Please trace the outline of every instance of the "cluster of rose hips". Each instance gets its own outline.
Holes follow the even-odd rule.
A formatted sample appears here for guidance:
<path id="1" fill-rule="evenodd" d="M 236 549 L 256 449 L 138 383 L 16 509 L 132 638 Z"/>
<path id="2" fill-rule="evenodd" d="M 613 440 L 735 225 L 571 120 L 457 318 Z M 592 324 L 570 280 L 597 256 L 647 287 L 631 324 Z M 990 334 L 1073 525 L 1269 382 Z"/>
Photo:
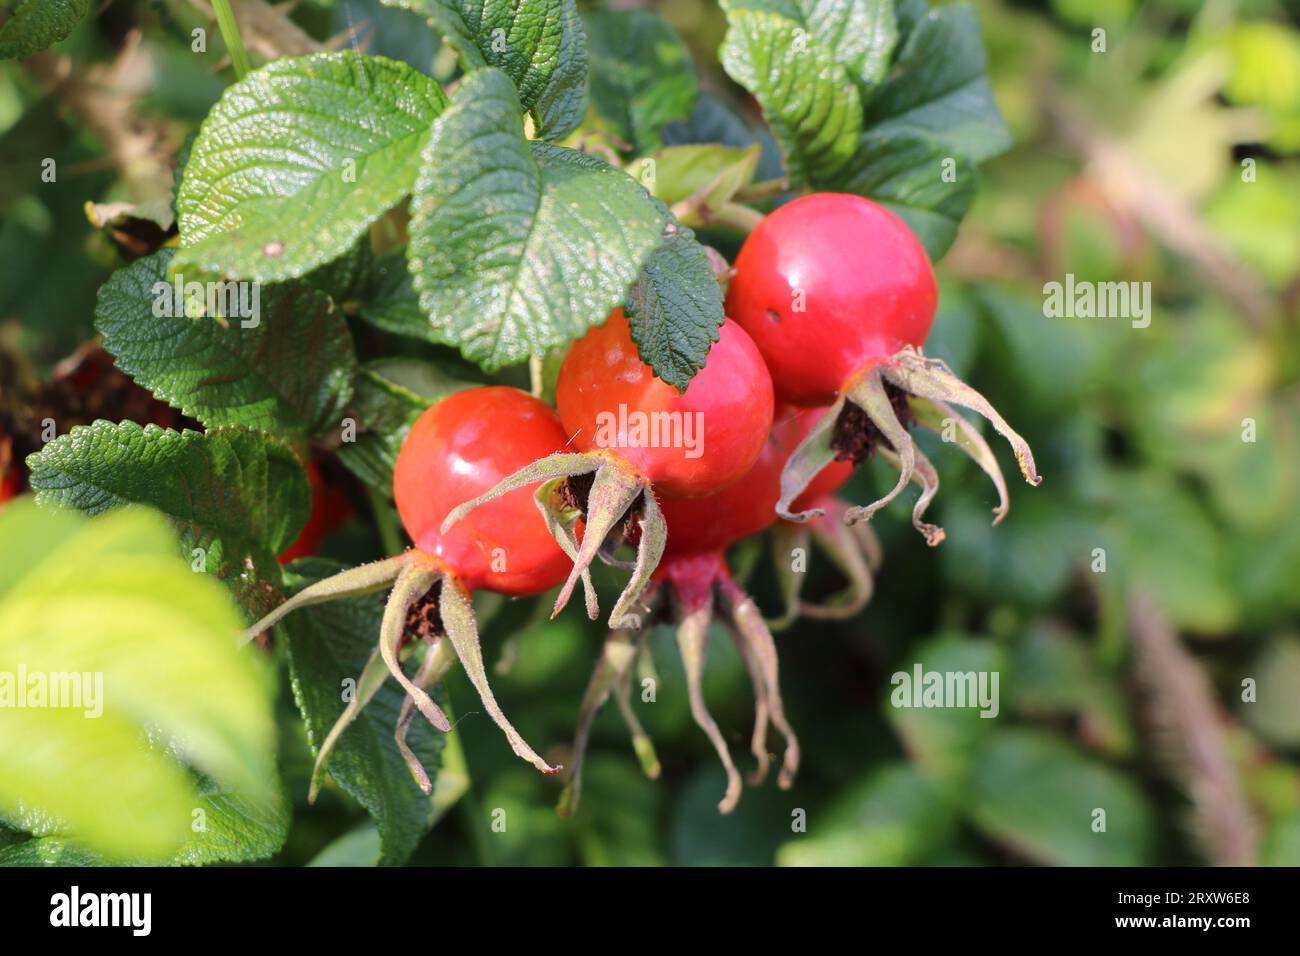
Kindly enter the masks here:
<path id="1" fill-rule="evenodd" d="M 477 589 L 515 597 L 538 595 L 562 583 L 554 613 L 559 613 L 581 581 L 590 617 L 599 614 L 589 569 L 596 559 L 631 571 L 611 613 L 609 636 L 582 702 L 571 773 L 561 808 L 571 811 L 577 804 L 583 750 L 594 714 L 615 693 L 647 772 L 658 771 L 653 751 L 628 702 L 631 669 L 648 624 L 670 614 L 675 619 L 693 717 L 710 739 L 727 771 L 724 813 L 738 802 L 742 780 L 702 695 L 702 674 L 715 606 L 751 676 L 757 706 L 752 748 L 760 781 L 768 768 L 767 727 L 770 722 L 786 741 L 779 782 L 788 788 L 798 767 L 799 745 L 783 711 L 772 629 L 728 570 L 725 553 L 736 542 L 777 526 L 788 544 L 812 533 L 825 545 L 853 585 L 841 601 L 819 608 L 800 603 L 797 584 L 788 585 L 786 622 L 800 612 L 823 617 L 856 613 L 869 597 L 880 548 L 863 523 L 914 481 L 920 485 L 912 522 L 932 546 L 943 540 L 943 530 L 922 520 L 938 486 L 936 471 L 910 438 L 909 425 L 949 431 L 998 486 L 997 522 L 1007 511 L 1007 491 L 995 458 L 979 432 L 951 406 L 975 409 L 1011 442 L 1024 478 L 1038 484 L 1031 450 L 979 394 L 921 351 L 936 312 L 937 292 L 931 264 L 916 237 L 894 214 L 859 196 L 815 193 L 777 208 L 748 236 L 729 275 L 725 321 L 703 367 L 683 394 L 660 380 L 640 358 L 621 309 L 570 348 L 556 382 L 556 410 L 513 387 L 487 386 L 456 392 L 426 411 L 413 426 L 397 460 L 393 490 L 401 520 L 416 546 L 400 556 L 356 568 L 309 586 L 249 630 L 255 635 L 297 607 L 393 585 L 381 628 L 378 655 L 409 695 L 397 726 L 398 743 L 421 787 L 430 783 L 404 739 L 415 709 L 444 731 L 449 721 L 427 692 L 456 657 L 516 753 L 546 773 L 557 772 L 527 744 L 503 714 L 488 686 L 470 596 Z M 886 496 L 864 507 L 848 507 L 831 496 L 872 452 L 898 467 L 898 482 Z M 627 423 L 664 415 L 702 424 L 691 446 L 644 441 Z M 400 654 L 417 617 L 429 647 L 414 677 L 403 671 Z M 363 701 L 349 707 L 319 753 L 319 773 L 331 746 Z"/>

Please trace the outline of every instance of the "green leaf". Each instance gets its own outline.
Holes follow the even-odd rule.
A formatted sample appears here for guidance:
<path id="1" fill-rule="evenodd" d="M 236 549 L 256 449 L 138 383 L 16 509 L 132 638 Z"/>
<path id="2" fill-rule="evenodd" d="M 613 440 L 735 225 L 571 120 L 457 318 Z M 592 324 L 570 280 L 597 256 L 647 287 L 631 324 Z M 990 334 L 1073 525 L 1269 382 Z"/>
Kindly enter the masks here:
<path id="1" fill-rule="evenodd" d="M 79 868 L 105 865 L 104 858 L 62 837 L 42 837 L 22 841 L 0 849 L 0 867 L 75 867 Z"/>
<path id="2" fill-rule="evenodd" d="M 1244 716 L 1245 722 L 1273 747 L 1284 750 L 1294 749 L 1300 745 L 1300 699 L 1294 691 L 1300 678 L 1300 640 L 1279 635 L 1271 640 L 1254 658 L 1247 673 L 1257 680 L 1256 699 L 1238 706 L 1237 711 Z"/>
<path id="3" fill-rule="evenodd" d="M 861 137 L 856 154 L 844 173 L 832 184 L 836 190 L 855 193 L 875 200 L 898 215 L 920 239 L 932 261 L 938 261 L 952 245 L 961 221 L 975 197 L 977 175 L 974 166 L 963 157 L 948 155 L 940 143 L 931 137 L 909 133 L 887 136 L 869 131 Z"/>
<path id="4" fill-rule="evenodd" d="M 761 150 L 757 144 L 743 149 L 714 144 L 666 146 L 654 153 L 643 167 L 642 180 L 657 198 L 670 206 L 681 203 L 677 213 L 679 220 L 691 227 L 706 225 L 710 214 L 718 209 L 752 181 Z M 653 177 L 647 174 L 653 168 Z"/>
<path id="5" fill-rule="evenodd" d="M 431 363 L 419 359 L 389 358 L 368 363 L 359 375 L 353 408 L 359 427 L 356 441 L 343 443 L 337 453 L 344 465 L 366 483 L 386 497 L 392 497 L 392 476 L 398 454 L 411 425 L 428 408 L 447 395 L 473 384 L 453 378 Z"/>
<path id="6" fill-rule="evenodd" d="M 1269 830 L 1261 848 L 1261 863 L 1266 866 L 1278 866 L 1293 867 L 1300 866 L 1300 811 L 1294 811 L 1287 816 L 1276 821 Z"/>
<path id="7" fill-rule="evenodd" d="M 579 126 L 586 112 L 587 43 L 574 0 L 382 0 L 386 5 L 404 8 L 427 17 L 431 25 L 460 55 L 461 63 L 466 73 L 485 67 L 499 68 L 514 83 L 522 109 L 532 113 L 541 139 L 561 140 Z"/>
<path id="8" fill-rule="evenodd" d="M 237 427 L 219 429 L 206 434 L 189 431 L 177 432 L 127 421 L 119 424 L 101 421 L 88 426 L 77 426 L 28 458 L 31 486 L 41 502 L 69 506 L 92 516 L 129 503 L 148 504 L 169 516 L 180 535 L 182 555 L 188 560 L 196 547 L 204 550 L 207 570 L 229 580 L 252 576 L 248 561 L 264 574 L 278 580 L 274 556 L 294 541 L 308 517 L 311 495 L 306 473 L 292 451 L 284 444 L 264 434 Z"/>
<path id="9" fill-rule="evenodd" d="M 658 148 L 661 143 L 660 132 L 665 122 L 687 119 L 693 111 L 699 86 L 689 50 L 669 24 L 656 14 L 646 10 L 604 10 L 587 13 L 583 18 L 587 36 L 590 65 L 588 80 L 591 102 L 608 127 L 641 154 Z"/>
<path id="10" fill-rule="evenodd" d="M 651 366 L 656 376 L 684 393 L 692 377 L 703 367 L 712 343 L 718 340 L 718 330 L 725 319 L 721 290 L 707 253 L 686 226 L 678 226 L 649 258 L 640 277 L 629 293 L 625 306 L 631 332 L 642 361 Z"/>
<path id="11" fill-rule="evenodd" d="M 1112 501 L 1107 512 L 1107 529 L 1114 546 L 1108 548 L 1108 573 L 1118 573 L 1129 586 L 1148 589 L 1178 628 L 1201 634 L 1221 634 L 1233 629 L 1240 612 L 1238 597 L 1230 587 L 1222 534 L 1194 496 L 1163 472 L 1150 472 L 1118 475 L 1109 491 Z"/>
<path id="12" fill-rule="evenodd" d="M 886 715 L 900 736 L 915 765 L 941 779 L 959 779 L 968 769 L 972 751 L 993 729 L 1002 713 L 1001 694 L 1007 683 L 1005 655 L 1001 649 L 990 641 L 959 635 L 944 635 L 928 641 L 899 661 L 897 674 L 906 675 L 906 682 L 896 676 L 887 699 Z M 977 682 L 985 674 L 985 688 L 991 692 L 993 705 L 986 709 L 976 697 L 966 702 L 968 706 L 918 707 L 913 702 L 925 690 L 924 675 L 937 674 L 945 677 L 949 674 L 974 674 Z M 915 676 L 916 665 L 922 668 L 923 682 L 918 686 Z M 981 716 L 983 712 L 994 713 L 994 706 L 998 712 L 992 717 Z M 995 676 L 998 681 L 996 690 L 992 683 Z"/>
<path id="13" fill-rule="evenodd" d="M 452 104 L 435 125 L 412 201 L 409 250 L 410 266 L 422 307 L 432 320 L 437 340 L 457 346 L 466 357 L 491 371 L 568 343 L 605 318 L 621 300 L 664 233 L 666 214 L 631 177 L 595 157 L 572 150 L 524 140 L 514 88 L 499 70 L 483 70 L 466 77 Z"/>
<path id="14" fill-rule="evenodd" d="M 428 317 L 420 306 L 419 297 L 414 289 L 412 277 L 407 265 L 407 251 L 405 246 L 392 249 L 377 259 L 372 269 L 370 280 L 358 309 L 358 317 L 376 327 L 394 334 L 426 341 L 434 340 L 434 335 Z"/>
<path id="15" fill-rule="evenodd" d="M 983 41 L 975 10 L 964 4 L 932 10 L 916 24 L 902 48 L 895 70 L 867 103 L 866 128 L 888 137 L 907 132 L 932 136 L 943 148 L 977 163 L 1008 150 L 1013 141 L 994 99 L 988 77 Z"/>
<path id="16" fill-rule="evenodd" d="M 171 863 L 181 865 L 202 865 L 221 862 L 249 862 L 268 859 L 280 850 L 289 834 L 290 808 L 278 786 L 270 796 L 256 799 L 225 791 L 211 781 L 205 780 L 200 785 L 201 798 L 196 809 L 202 811 L 202 817 L 191 813 L 191 837 L 171 859 Z"/>
<path id="17" fill-rule="evenodd" d="M 752 127 L 723 101 L 708 92 L 701 92 L 691 116 L 683 121 L 671 121 L 661 130 L 663 142 L 669 147 L 691 145 L 710 146 L 721 145 L 741 149 L 759 146 L 760 154 L 755 175 L 758 180 L 777 179 L 784 175 L 779 148 L 771 134 L 761 123 Z"/>
<path id="18" fill-rule="evenodd" d="M 1081 754 L 1054 738 L 1037 731 L 1014 729 L 997 734 L 975 757 L 967 794 L 972 821 L 984 834 L 1036 863 L 1072 866 L 1138 866 L 1150 864 L 1156 823 L 1144 794 L 1116 771 Z M 1104 810 L 1104 832 L 1093 828 L 1101 823 L 1095 811 Z"/>
<path id="19" fill-rule="evenodd" d="M 252 283 L 238 283 L 246 308 L 221 321 L 211 317 L 190 317 L 174 301 L 174 286 L 166 277 L 172 250 L 164 250 L 117 271 L 100 291 L 96 312 L 96 327 L 119 368 L 160 398 L 211 428 L 227 425 L 242 425 L 291 437 L 312 437 L 337 430 L 344 407 L 350 398 L 356 362 L 348 326 L 330 298 L 300 281 L 263 287 Z"/>
<path id="20" fill-rule="evenodd" d="M 381 856 L 382 850 L 381 838 L 377 829 L 372 823 L 366 822 L 332 841 L 311 859 L 306 865 L 310 867 L 370 867 L 376 865 Z"/>
<path id="21" fill-rule="evenodd" d="M 407 860 L 432 823 L 434 804 L 416 786 L 397 748 L 394 733 L 405 691 L 390 677 L 341 736 L 330 757 L 329 772 L 336 783 L 368 811 L 380 832 L 383 849 L 382 865 L 399 865 Z M 285 619 L 294 696 L 306 724 L 308 736 L 315 752 L 344 709 L 344 681 L 356 681 L 377 643 L 385 597 L 381 594 L 318 605 L 300 610 Z M 408 743 L 435 781 L 445 739 L 417 714 L 410 728 Z M 308 560 L 290 566 L 302 586 L 339 569 L 322 560 Z"/>
<path id="22" fill-rule="evenodd" d="M 20 59 L 28 57 L 66 38 L 91 9 L 91 0 L 18 0 L 12 11 L 12 15 L 0 28 L 0 59 Z"/>
<path id="23" fill-rule="evenodd" d="M 922 864 L 928 855 L 946 845 L 955 834 L 958 822 L 953 800 L 937 782 L 908 765 L 899 763 L 884 766 L 834 800 L 831 806 L 813 815 L 807 835 L 790 840 L 779 849 L 776 862 L 783 866 L 905 866 Z"/>
<path id="24" fill-rule="evenodd" d="M 243 623 L 224 588 L 177 560 L 175 535 L 158 515 L 137 507 L 73 526 L 63 514 L 44 522 L 32 516 L 36 505 L 27 499 L 10 505 L 0 517 L 0 565 L 23 567 L 24 573 L 0 597 L 0 694 L 32 693 L 34 674 L 53 692 L 57 675 L 90 676 L 75 685 L 85 696 L 18 707 L 0 706 L 0 811 L 17 818 L 36 817 L 92 850 L 117 858 L 158 860 L 174 852 L 190 834 L 191 812 L 199 799 L 189 774 L 172 753 L 252 800 L 267 800 L 273 775 L 274 724 L 270 713 L 268 673 L 254 654 L 239 650 L 235 637 Z M 17 529 L 41 531 L 43 541 L 13 535 Z"/>
<path id="25" fill-rule="evenodd" d="M 229 88 L 205 120 L 192 149 L 176 203 L 182 247 L 170 266 L 172 270 L 271 281 L 298 277 L 345 254 L 373 221 L 398 203 L 411 190 L 431 124 L 446 105 L 446 97 L 434 81 L 405 64 L 352 52 L 331 52 L 275 60 Z"/>
<path id="26" fill-rule="evenodd" d="M 888 69 L 890 56 L 898 39 L 893 0 L 723 0 L 722 6 L 729 13 L 734 10 L 766 11 L 794 22 L 814 40 L 829 50 L 834 60 L 846 67 L 851 78 L 866 90 L 880 82 Z"/>
<path id="27" fill-rule="evenodd" d="M 721 52 L 722 65 L 730 77 L 756 97 L 785 154 L 789 177 L 793 184 L 832 178 L 853 157 L 862 125 L 862 105 L 857 87 L 851 82 L 844 66 L 836 62 L 831 51 L 814 39 L 796 22 L 768 12 L 734 9 L 728 12 L 729 26 Z"/>

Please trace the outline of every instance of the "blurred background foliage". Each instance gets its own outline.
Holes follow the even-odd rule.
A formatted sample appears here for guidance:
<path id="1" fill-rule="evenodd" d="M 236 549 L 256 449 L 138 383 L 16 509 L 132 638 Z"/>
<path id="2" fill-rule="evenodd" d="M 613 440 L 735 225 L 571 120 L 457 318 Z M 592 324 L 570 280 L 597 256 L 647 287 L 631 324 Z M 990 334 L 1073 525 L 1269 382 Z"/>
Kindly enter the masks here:
<path id="1" fill-rule="evenodd" d="M 990 398 L 1033 444 L 1045 482 L 1037 491 L 1015 484 L 1008 519 L 991 529 L 992 490 L 965 458 L 925 446 L 945 485 L 934 509 L 949 538 L 929 551 L 898 503 L 875 521 L 887 554 L 873 602 L 852 622 L 801 622 L 778 636 L 788 713 L 803 742 L 804 765 L 794 790 L 748 789 L 731 817 L 716 814 L 723 775 L 689 715 L 681 667 L 668 629 L 656 631 L 657 702 L 637 706 L 665 766 L 658 782 L 643 778 L 614 707 L 596 720 L 582 809 L 572 820 L 554 814 L 560 786 L 515 760 L 457 671 L 445 692 L 462 719 L 443 753 L 435 828 L 416 847 L 411 862 L 482 864 L 1300 864 L 1300 190 L 1300 5 L 1291 0 L 984 0 L 978 3 L 996 94 L 1018 145 L 982 168 L 979 196 L 940 272 L 943 304 L 929 348 Z M 158 200 L 156 163 L 169 164 L 225 85 L 209 58 L 189 56 L 191 28 L 212 25 L 200 2 L 114 2 L 38 63 L 0 65 L 0 389 L 22 376 L 42 377 L 91 335 L 95 292 L 120 261 L 110 231 L 90 224 L 83 204 Z M 575 613 L 547 623 L 529 604 L 486 607 L 485 646 L 500 657 L 497 695 L 524 735 L 561 762 L 602 633 Z M 283 789 L 296 806 L 277 864 L 375 863 L 381 837 L 356 802 L 384 798 L 328 787 L 314 808 L 305 803 L 312 758 L 294 702 L 282 691 L 277 704 Z M 402 58 L 436 74 L 447 67 L 429 34 L 373 0 L 303 0 L 294 21 L 317 38 L 344 34 L 369 51 Z M 889 675 L 919 663 L 936 670 L 993 670 L 1001 673 L 1001 714 L 891 708 Z M 1147 329 L 1120 319 L 1044 318 L 1043 284 L 1076 279 L 1151 282 L 1153 310 Z M 705 691 L 737 754 L 745 752 L 753 709 L 746 674 L 727 641 L 713 641 Z M 656 5 L 696 52 L 703 89 L 734 99 L 737 93 L 715 65 L 726 23 L 710 2 L 667 0 Z M 348 563 L 382 552 L 375 522 L 358 517 L 327 537 L 322 553 Z M 770 612 L 778 590 L 766 544 L 748 544 L 749 588 Z M 347 640 L 338 621 L 318 614 L 276 652 L 288 675 L 298 640 Z M 845 493 L 857 501 L 893 483 L 871 467 Z M 807 592 L 829 595 L 841 582 L 814 558 Z M 357 341 L 364 357 L 391 356 L 397 346 L 370 330 Z M 42 185 L 32 155 L 59 161 L 59 183 Z M 1092 832 L 1095 807 L 1107 809 L 1107 833 Z M 730 256 L 736 236 L 705 235 Z M 497 808 L 507 811 L 505 833 L 490 829 Z M 67 57 L 83 72 L 67 82 Z"/>

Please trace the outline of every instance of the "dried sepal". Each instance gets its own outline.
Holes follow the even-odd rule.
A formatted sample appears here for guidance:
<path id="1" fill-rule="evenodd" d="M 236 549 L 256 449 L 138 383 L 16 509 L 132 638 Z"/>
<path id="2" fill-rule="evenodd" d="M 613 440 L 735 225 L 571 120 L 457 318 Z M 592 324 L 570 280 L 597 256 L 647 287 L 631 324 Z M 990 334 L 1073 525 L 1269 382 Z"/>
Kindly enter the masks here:
<path id="1" fill-rule="evenodd" d="M 412 551 L 399 555 L 345 570 L 329 577 L 313 583 L 300 591 L 243 632 L 242 642 L 248 642 L 269 629 L 294 610 L 334 600 L 366 595 L 374 592 L 393 582 L 409 561 Z"/>
<path id="2" fill-rule="evenodd" d="M 703 673 L 707 652 L 712 611 L 711 601 L 695 607 L 679 608 L 678 615 L 677 641 L 685 670 L 690 708 L 693 718 L 709 739 L 718 755 L 727 777 L 727 783 L 723 798 L 719 803 L 719 811 L 724 814 L 731 812 L 740 798 L 743 780 L 732 759 L 725 740 L 709 711 L 703 695 Z"/>
<path id="3" fill-rule="evenodd" d="M 532 764 L 543 773 L 556 773 L 560 768 L 550 766 L 529 746 L 505 716 L 490 687 L 484 665 L 475 616 L 469 595 L 455 581 L 444 580 L 439 606 L 443 627 L 467 676 L 477 692 L 485 709 L 505 735 L 515 754 Z"/>
<path id="4" fill-rule="evenodd" d="M 591 727 L 597 714 L 626 675 L 631 671 L 636 653 L 635 639 L 630 631 L 623 629 L 612 632 L 607 638 L 582 699 L 574 738 L 570 776 L 556 809 L 561 816 L 570 816 L 577 811 L 581 796 L 582 776 Z"/>
<path id="5" fill-rule="evenodd" d="M 833 445 L 835 424 L 845 405 L 846 397 L 842 395 L 829 410 L 820 417 L 791 455 L 783 469 L 780 481 L 780 495 L 776 508 L 777 514 L 786 521 L 805 522 L 825 513 L 820 507 L 797 513 L 791 511 L 793 504 L 822 470 L 836 458 L 837 452 Z"/>
<path id="6" fill-rule="evenodd" d="M 379 651 L 392 676 L 398 681 L 424 717 L 432 724 L 444 733 L 450 731 L 451 725 L 446 715 L 427 693 L 406 676 L 399 659 L 398 654 L 410 608 L 428 593 L 435 583 L 443 579 L 439 568 L 427 559 L 421 560 L 417 559 L 406 562 L 402 567 L 384 610 L 379 641 Z M 455 589 L 444 581 L 443 592 Z"/>
<path id="7" fill-rule="evenodd" d="M 401 705 L 395 731 L 394 739 L 399 752 L 417 785 L 425 795 L 432 795 L 433 785 L 422 763 L 407 742 L 408 733 L 416 710 L 414 698 L 408 694 Z M 426 652 L 423 660 L 412 682 L 419 688 L 426 691 L 443 677 L 455 660 L 450 644 L 441 637 Z"/>
<path id="8" fill-rule="evenodd" d="M 846 392 L 847 398 L 865 412 L 895 454 L 891 457 L 899 472 L 899 477 L 895 485 L 887 494 L 868 505 L 849 508 L 845 513 L 844 520 L 850 523 L 867 520 L 898 496 L 913 478 L 918 452 L 904 425 L 899 421 L 878 369 L 872 369 L 860 377 Z M 882 446 L 878 446 L 877 451 L 887 450 Z"/>
<path id="9" fill-rule="evenodd" d="M 729 578 L 724 577 L 718 584 L 727 610 L 726 619 L 738 641 L 745 649 L 743 653 L 757 664 L 757 672 L 761 678 L 765 715 L 782 736 L 786 744 L 778 784 L 783 789 L 789 789 L 797 772 L 800 760 L 800 749 L 797 737 L 786 717 L 779 685 L 779 665 L 775 643 L 753 599 Z"/>
<path id="10" fill-rule="evenodd" d="M 1028 483 L 1036 486 L 1041 483 L 1029 445 L 1005 420 L 980 393 L 959 379 L 942 360 L 927 358 L 919 351 L 909 346 L 900 351 L 880 369 L 885 379 L 908 393 L 935 401 L 957 404 L 976 412 L 988 420 L 1001 435 L 1011 444 L 1021 472 Z"/>
<path id="11" fill-rule="evenodd" d="M 1008 488 L 1001 469 L 990 447 L 972 423 L 945 402 L 911 395 L 908 402 L 918 423 L 948 441 L 947 423 L 951 422 L 955 427 L 951 440 L 974 461 L 992 481 L 998 494 L 999 504 L 994 510 L 995 517 L 992 523 L 996 525 L 1006 516 L 1010 506 Z"/>

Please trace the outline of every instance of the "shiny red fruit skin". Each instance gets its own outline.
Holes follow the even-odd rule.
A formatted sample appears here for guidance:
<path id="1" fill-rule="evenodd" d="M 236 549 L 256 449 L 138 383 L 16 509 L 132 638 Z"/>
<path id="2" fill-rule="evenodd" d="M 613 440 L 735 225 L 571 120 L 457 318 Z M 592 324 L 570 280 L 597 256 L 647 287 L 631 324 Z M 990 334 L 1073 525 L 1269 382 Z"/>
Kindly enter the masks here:
<path id="1" fill-rule="evenodd" d="M 554 412 L 538 399 L 511 387 L 485 386 L 453 393 L 424 412 L 412 427 L 398 456 L 393 485 L 399 516 L 418 549 L 437 558 L 470 590 L 485 589 L 511 596 L 532 596 L 565 581 L 571 564 L 547 530 L 533 497 L 535 485 L 512 491 L 473 510 L 443 536 L 438 529 L 449 510 L 489 490 L 517 470 L 565 447 L 565 435 Z"/>
<path id="2" fill-rule="evenodd" d="M 726 301 L 727 314 L 748 331 L 769 367 L 778 399 L 802 406 L 829 405 L 854 374 L 885 361 L 906 345 L 921 347 L 929 332 L 937 305 L 937 287 L 927 253 L 910 229 L 890 211 L 864 198 L 848 194 L 818 193 L 794 200 L 770 213 L 749 236 L 737 257 Z"/>
<path id="3" fill-rule="evenodd" d="M 1 505 L 17 495 L 20 483 L 20 476 L 17 468 L 14 467 L 0 474 L 0 503 Z"/>
<path id="4" fill-rule="evenodd" d="M 742 479 L 718 494 L 696 499 L 661 499 L 660 504 L 669 527 L 665 555 L 720 554 L 736 542 L 765 530 L 777 521 L 775 509 L 780 493 L 780 476 L 788 458 L 825 410 L 778 406 L 774 425 L 756 462 Z M 854 468 L 850 461 L 836 461 L 825 467 L 793 505 L 799 511 L 820 497 L 833 493 L 851 477 Z"/>
<path id="5" fill-rule="evenodd" d="M 316 463 L 309 459 L 305 465 L 312 491 L 311 512 L 308 520 L 294 542 L 279 555 L 279 563 L 286 564 L 296 559 L 316 554 L 325 535 L 336 528 L 348 518 L 352 511 L 351 504 L 346 495 L 338 488 L 330 485 L 325 479 Z"/>
<path id="6" fill-rule="evenodd" d="M 773 410 L 773 389 L 770 375 L 757 348 L 743 329 L 730 320 L 725 321 L 701 371 L 691 381 L 684 395 L 653 375 L 652 369 L 641 360 L 622 309 L 616 309 L 604 325 L 593 329 L 572 346 L 562 366 L 557 383 L 557 409 L 575 451 L 611 450 L 639 475 L 649 481 L 660 496 L 687 498 L 713 494 L 741 479 L 759 455 L 771 425 Z M 621 421 L 620 407 L 630 416 L 639 413 L 676 413 L 702 423 L 702 441 L 694 458 L 685 447 L 650 447 L 629 443 L 631 428 L 617 430 L 614 442 L 603 441 L 602 434 L 612 432 L 607 423 Z"/>

